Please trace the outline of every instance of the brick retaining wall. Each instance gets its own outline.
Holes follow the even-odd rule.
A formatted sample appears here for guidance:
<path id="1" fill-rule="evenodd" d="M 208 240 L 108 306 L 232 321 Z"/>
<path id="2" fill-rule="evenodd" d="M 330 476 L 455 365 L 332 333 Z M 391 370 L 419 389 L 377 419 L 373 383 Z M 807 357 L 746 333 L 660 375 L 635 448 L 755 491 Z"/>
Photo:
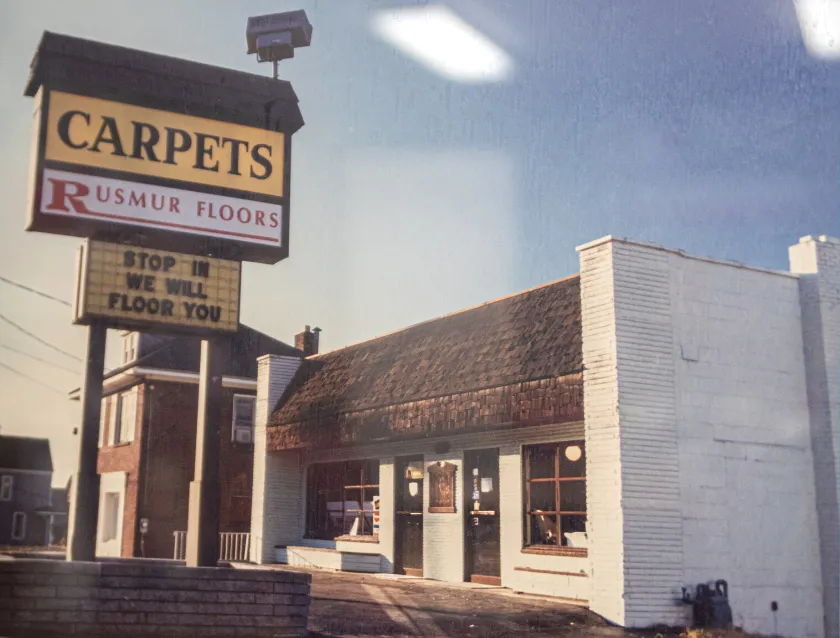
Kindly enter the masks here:
<path id="1" fill-rule="evenodd" d="M 13 637 L 70 636 L 161 636 L 270 637 L 306 636 L 311 576 L 287 571 L 231 568 L 188 568 L 178 564 L 141 560 L 114 562 L 75 563 L 53 560 L 5 560 L 0 556 L 0 635 Z"/>

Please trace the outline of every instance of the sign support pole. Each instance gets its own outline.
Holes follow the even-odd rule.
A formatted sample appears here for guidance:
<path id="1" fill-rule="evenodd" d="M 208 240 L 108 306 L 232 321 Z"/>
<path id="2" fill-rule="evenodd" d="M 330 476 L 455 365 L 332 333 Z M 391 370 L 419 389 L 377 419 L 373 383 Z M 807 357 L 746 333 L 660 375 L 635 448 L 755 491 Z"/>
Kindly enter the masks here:
<path id="1" fill-rule="evenodd" d="M 196 434 L 196 449 L 194 479 L 190 484 L 186 560 L 187 567 L 216 566 L 219 555 L 219 516 L 220 504 L 219 481 L 219 457 L 222 393 L 222 379 L 226 361 L 228 340 L 224 338 L 204 339 L 201 344 L 201 356 Z"/>
<path id="2" fill-rule="evenodd" d="M 103 382 L 106 336 L 106 327 L 97 321 L 87 328 L 86 359 L 84 365 L 81 399 L 82 403 L 82 413 L 78 470 L 72 480 L 68 526 L 67 561 L 95 561 L 99 496 L 99 476 L 97 472 L 98 442 Z"/>

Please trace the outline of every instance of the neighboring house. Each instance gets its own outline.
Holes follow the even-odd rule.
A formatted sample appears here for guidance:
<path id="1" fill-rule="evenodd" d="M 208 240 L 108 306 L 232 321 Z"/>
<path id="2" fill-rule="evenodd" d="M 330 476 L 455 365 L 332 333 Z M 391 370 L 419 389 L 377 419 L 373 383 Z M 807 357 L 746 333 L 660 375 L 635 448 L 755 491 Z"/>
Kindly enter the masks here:
<path id="1" fill-rule="evenodd" d="M 123 365 L 105 376 L 100 421 L 98 466 L 100 485 L 97 555 L 106 556 L 173 558 L 173 532 L 186 530 L 190 485 L 194 470 L 200 352 L 200 338 L 177 338 L 130 332 L 122 335 Z M 256 381 L 256 357 L 269 353 L 292 357 L 304 356 L 297 349 L 243 325 L 231 339 L 227 365 L 223 379 L 222 424 L 220 454 L 220 532 L 249 532 L 250 525 L 254 400 Z M 147 532 L 141 533 L 141 519 L 147 519 Z M 78 399 L 78 390 L 70 397 Z"/>
<path id="2" fill-rule="evenodd" d="M 840 601 L 838 561 L 838 459 L 840 455 L 840 240 L 808 236 L 790 249 L 791 273 L 690 256 L 659 246 L 608 237 L 579 247 L 581 274 L 305 360 L 279 355 L 262 356 L 258 362 L 251 557 L 257 563 L 277 562 L 358 571 L 397 572 L 454 582 L 470 580 L 582 602 L 610 621 L 625 626 L 686 625 L 691 607 L 680 603 L 682 588 L 717 579 L 727 579 L 735 623 L 752 632 L 801 637 L 837 637 Z"/>
<path id="3" fill-rule="evenodd" d="M 45 439 L 0 435 L 0 545 L 49 545 L 50 518 L 47 514 L 51 509 L 51 498 L 52 464 L 49 441 Z"/>

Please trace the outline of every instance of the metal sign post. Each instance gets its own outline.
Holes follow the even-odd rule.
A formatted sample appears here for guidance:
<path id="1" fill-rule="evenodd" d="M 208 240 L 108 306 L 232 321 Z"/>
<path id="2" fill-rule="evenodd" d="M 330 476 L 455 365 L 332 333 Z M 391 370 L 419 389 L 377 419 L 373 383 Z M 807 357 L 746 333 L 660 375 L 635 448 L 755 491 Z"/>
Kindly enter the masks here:
<path id="1" fill-rule="evenodd" d="M 87 328 L 86 358 L 81 389 L 82 412 L 78 471 L 72 479 L 67 538 L 67 560 L 84 561 L 91 561 L 95 559 L 99 489 L 99 476 L 97 471 L 98 444 L 106 338 L 106 327 L 96 321 Z"/>

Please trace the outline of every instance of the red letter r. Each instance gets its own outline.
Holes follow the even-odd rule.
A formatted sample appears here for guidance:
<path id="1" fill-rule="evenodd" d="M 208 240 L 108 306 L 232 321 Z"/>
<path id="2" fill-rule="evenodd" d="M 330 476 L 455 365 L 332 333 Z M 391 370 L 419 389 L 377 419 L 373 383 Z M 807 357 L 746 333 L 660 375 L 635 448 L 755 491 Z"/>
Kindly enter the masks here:
<path id="1" fill-rule="evenodd" d="M 75 213 L 90 213 L 82 199 L 89 195 L 90 191 L 88 187 L 78 182 L 48 178 L 53 187 L 52 194 L 52 200 L 47 208 L 69 212 L 68 203 Z M 72 186 L 72 191 L 68 188 Z"/>

